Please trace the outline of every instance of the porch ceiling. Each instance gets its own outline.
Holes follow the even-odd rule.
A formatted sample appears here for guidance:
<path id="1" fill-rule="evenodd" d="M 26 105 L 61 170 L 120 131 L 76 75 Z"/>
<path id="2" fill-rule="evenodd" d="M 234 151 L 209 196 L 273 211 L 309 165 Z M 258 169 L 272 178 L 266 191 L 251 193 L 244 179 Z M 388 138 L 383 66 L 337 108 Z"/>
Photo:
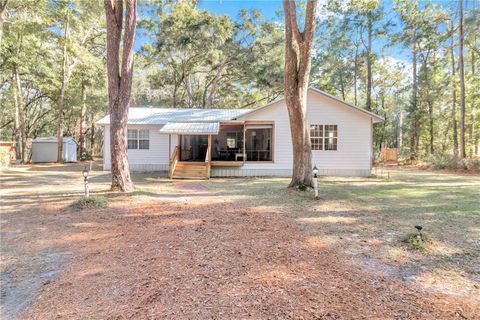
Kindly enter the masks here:
<path id="1" fill-rule="evenodd" d="M 160 133 L 176 134 L 193 135 L 214 135 L 218 134 L 220 126 L 220 122 L 169 122 L 160 129 Z"/>

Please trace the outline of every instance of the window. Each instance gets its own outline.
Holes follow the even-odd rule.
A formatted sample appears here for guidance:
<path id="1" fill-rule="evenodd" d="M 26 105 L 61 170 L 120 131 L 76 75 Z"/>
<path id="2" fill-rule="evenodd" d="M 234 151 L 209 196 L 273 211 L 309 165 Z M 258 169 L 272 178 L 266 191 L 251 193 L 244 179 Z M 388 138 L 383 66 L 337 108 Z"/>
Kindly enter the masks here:
<path id="1" fill-rule="evenodd" d="M 325 131 L 324 129 L 325 134 L 324 145 L 324 150 L 337 150 L 337 125 L 325 125 Z"/>
<path id="2" fill-rule="evenodd" d="M 323 125 L 311 125 L 310 128 L 310 133 L 312 150 L 323 150 Z"/>
<path id="3" fill-rule="evenodd" d="M 139 130 L 139 149 L 144 149 L 148 150 L 149 148 L 149 130 Z"/>
<path id="4" fill-rule="evenodd" d="M 149 149 L 149 130 L 129 129 L 128 130 L 128 143 L 127 145 L 128 149 Z"/>
<path id="5" fill-rule="evenodd" d="M 312 150 L 337 150 L 337 125 L 310 125 L 310 131 Z"/>

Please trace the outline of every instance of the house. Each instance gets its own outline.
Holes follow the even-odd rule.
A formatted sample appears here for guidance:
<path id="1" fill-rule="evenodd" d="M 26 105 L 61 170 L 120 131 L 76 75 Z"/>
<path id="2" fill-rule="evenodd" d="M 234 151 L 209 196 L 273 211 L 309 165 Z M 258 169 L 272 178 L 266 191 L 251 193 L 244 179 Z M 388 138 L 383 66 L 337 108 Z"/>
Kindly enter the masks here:
<path id="1" fill-rule="evenodd" d="M 58 155 L 58 141 L 57 137 L 51 136 L 49 137 L 39 137 L 32 140 L 32 163 L 56 162 Z M 63 147 L 62 149 L 64 162 L 73 162 L 77 161 L 77 144 L 73 137 L 63 137 Z"/>
<path id="2" fill-rule="evenodd" d="M 190 178 L 230 176 L 290 176 L 292 172 L 292 147 L 289 117 L 285 100 L 281 99 L 255 109 L 179 109 L 153 108 L 130 108 L 128 123 L 128 158 L 131 171 L 168 171 L 171 178 Z M 382 117 L 347 103 L 322 91 L 310 87 L 307 99 L 307 115 L 311 133 L 312 151 L 312 162 L 319 168 L 320 175 L 367 176 L 371 175 L 373 124 L 383 121 Z M 104 149 L 103 166 L 104 170 L 110 170 L 110 146 L 109 115 L 96 122 L 104 129 Z"/>

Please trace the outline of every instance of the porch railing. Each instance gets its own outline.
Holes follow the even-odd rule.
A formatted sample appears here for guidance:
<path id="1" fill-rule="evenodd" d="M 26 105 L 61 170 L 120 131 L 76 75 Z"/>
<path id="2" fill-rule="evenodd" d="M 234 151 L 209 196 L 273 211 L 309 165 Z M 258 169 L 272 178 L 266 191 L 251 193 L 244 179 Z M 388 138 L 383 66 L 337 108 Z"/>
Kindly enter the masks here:
<path id="1" fill-rule="evenodd" d="M 169 178 L 172 178 L 174 172 L 179 159 L 179 146 L 176 146 L 173 153 L 169 163 Z"/>

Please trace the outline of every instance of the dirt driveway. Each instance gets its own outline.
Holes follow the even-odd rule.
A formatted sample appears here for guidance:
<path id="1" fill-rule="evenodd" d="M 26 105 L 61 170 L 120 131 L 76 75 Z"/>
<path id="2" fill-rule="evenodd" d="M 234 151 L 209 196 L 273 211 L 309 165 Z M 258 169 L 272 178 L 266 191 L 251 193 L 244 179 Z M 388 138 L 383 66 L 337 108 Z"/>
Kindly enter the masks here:
<path id="1" fill-rule="evenodd" d="M 172 182 L 154 175 L 134 175 L 137 191 L 127 195 L 108 194 L 108 175 L 100 171 L 92 171 L 91 192 L 104 194 L 111 198 L 111 205 L 105 209 L 74 211 L 68 208 L 69 204 L 82 193 L 81 164 L 15 168 L 1 173 L 1 286 L 2 314 L 4 318 L 45 319 L 223 319 L 240 318 L 269 319 L 349 319 L 354 318 L 377 319 L 427 319 L 478 318 L 479 304 L 460 297 L 427 293 L 381 274 L 367 272 L 324 243 L 308 237 L 294 221 L 268 207 L 246 208 L 234 199 L 223 197 L 199 182 Z"/>

